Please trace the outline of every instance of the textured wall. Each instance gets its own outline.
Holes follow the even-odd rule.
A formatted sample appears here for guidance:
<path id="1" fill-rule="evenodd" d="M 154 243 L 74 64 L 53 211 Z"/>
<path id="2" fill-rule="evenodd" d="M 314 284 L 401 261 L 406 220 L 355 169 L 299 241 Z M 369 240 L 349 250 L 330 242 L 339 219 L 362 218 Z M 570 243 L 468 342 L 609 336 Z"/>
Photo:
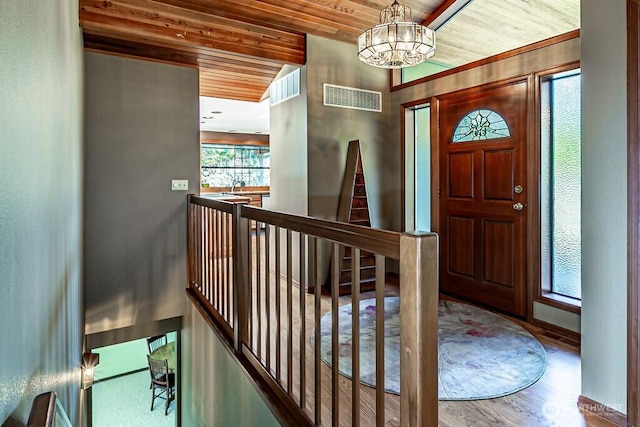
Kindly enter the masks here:
<path id="1" fill-rule="evenodd" d="M 582 38 L 581 63 L 583 76 L 582 117 L 582 284 L 582 394 L 600 403 L 606 404 L 626 414 L 626 375 L 627 231 L 626 213 L 627 201 L 627 182 L 626 33 L 626 2 L 622 0 L 601 1 L 595 0 L 582 0 L 581 5 Z"/>
<path id="2" fill-rule="evenodd" d="M 189 302 L 182 332 L 182 359 L 180 375 L 182 399 L 182 426 L 209 426 L 213 427 L 244 426 L 274 427 L 280 425 L 256 391 L 253 385 L 198 311 Z"/>
<path id="3" fill-rule="evenodd" d="M 311 36 L 307 36 L 307 86 L 308 178 L 309 216 L 335 220 L 345 166 L 348 142 L 359 138 L 371 218 L 373 228 L 392 228 L 389 212 L 396 208 L 395 194 L 390 194 L 388 177 L 399 175 L 399 153 L 398 138 L 389 138 L 390 98 L 388 88 L 388 71 L 366 65 L 358 59 L 354 45 Z M 382 92 L 383 108 L 382 113 L 323 106 L 323 87 L 324 83 Z"/>
<path id="4" fill-rule="evenodd" d="M 199 193 L 198 71 L 195 69 L 86 52 L 85 137 L 85 240 L 86 332 L 90 334 L 181 316 L 185 309 L 184 289 L 186 285 L 186 191 L 171 191 L 171 179 L 189 179 L 189 192 Z"/>
<path id="5" fill-rule="evenodd" d="M 79 385 L 83 327 L 81 283 L 82 147 L 82 45 L 78 19 L 78 0 L 1 0 L 0 5 L 0 183 L 0 303 L 0 425 L 9 419 L 26 424 L 33 397 L 41 392 L 52 390 L 57 392 L 74 425 L 79 425 L 80 401 Z"/>
<path id="6" fill-rule="evenodd" d="M 307 155 L 307 111 L 306 66 L 300 70 L 300 95 L 270 108 L 270 152 L 271 156 L 270 185 L 270 209 L 300 215 L 308 215 L 308 178 Z"/>

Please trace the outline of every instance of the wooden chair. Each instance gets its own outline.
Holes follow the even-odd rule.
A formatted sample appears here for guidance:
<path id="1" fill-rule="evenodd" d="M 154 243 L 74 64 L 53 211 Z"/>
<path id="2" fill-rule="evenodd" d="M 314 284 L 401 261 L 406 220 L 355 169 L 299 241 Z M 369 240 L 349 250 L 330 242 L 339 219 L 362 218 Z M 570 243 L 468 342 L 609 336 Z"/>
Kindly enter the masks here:
<path id="1" fill-rule="evenodd" d="M 154 402 L 156 398 L 161 398 L 165 399 L 165 414 L 167 416 L 170 403 L 175 399 L 175 374 L 169 372 L 168 364 L 168 360 L 157 360 L 147 356 L 152 386 L 152 395 L 151 410 L 154 410 Z"/>
<path id="2" fill-rule="evenodd" d="M 161 334 L 163 335 L 159 335 L 148 337 L 146 338 L 150 354 L 152 353 L 158 348 L 162 346 L 167 344 L 167 335 L 165 334 Z"/>

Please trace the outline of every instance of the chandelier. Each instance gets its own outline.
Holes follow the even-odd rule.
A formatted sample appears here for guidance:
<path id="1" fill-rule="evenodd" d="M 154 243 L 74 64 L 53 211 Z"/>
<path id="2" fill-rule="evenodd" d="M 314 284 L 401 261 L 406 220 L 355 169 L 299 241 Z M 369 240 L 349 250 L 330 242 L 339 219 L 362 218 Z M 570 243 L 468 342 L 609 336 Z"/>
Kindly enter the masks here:
<path id="1" fill-rule="evenodd" d="M 381 11 L 379 24 L 363 32 L 358 38 L 358 56 L 360 60 L 372 66 L 383 68 L 401 68 L 418 64 L 433 56 L 435 52 L 435 32 L 427 27 L 412 22 L 410 8 L 400 4 L 395 0 L 392 4 Z"/>

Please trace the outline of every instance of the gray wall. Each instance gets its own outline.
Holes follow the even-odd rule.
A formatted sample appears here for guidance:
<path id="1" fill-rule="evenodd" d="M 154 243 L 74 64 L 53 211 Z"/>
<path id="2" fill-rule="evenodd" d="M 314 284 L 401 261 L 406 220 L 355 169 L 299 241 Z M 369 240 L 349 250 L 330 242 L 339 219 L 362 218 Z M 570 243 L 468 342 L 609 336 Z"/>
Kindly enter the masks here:
<path id="1" fill-rule="evenodd" d="M 387 178 L 399 173 L 399 155 L 396 145 L 388 136 L 388 121 L 390 116 L 387 71 L 367 66 L 357 59 L 354 45 L 307 35 L 307 64 L 301 68 L 301 95 L 271 108 L 270 120 L 271 166 L 271 205 L 274 210 L 335 220 L 339 195 L 344 172 L 348 142 L 354 139 L 360 139 L 366 181 L 373 227 L 389 228 L 391 224 L 387 219 L 395 201 Z M 323 83 L 383 92 L 383 113 L 323 106 Z"/>
<path id="2" fill-rule="evenodd" d="M 300 95 L 270 108 L 270 153 L 271 157 L 270 182 L 270 209 L 300 215 L 308 215 L 308 178 L 307 155 L 307 102 L 306 79 L 306 66 L 300 70 Z"/>
<path id="3" fill-rule="evenodd" d="M 198 193 L 199 187 L 198 73 L 195 69 L 93 53 L 85 53 L 86 90 L 85 99 L 85 235 L 86 333 L 91 334 L 181 316 L 185 311 L 186 264 L 186 191 L 171 191 L 171 179 L 189 179 L 189 192 Z"/>
<path id="4" fill-rule="evenodd" d="M 622 0 L 601 1 L 595 0 L 582 0 L 581 5 L 581 62 L 583 78 L 582 117 L 582 345 L 582 395 L 609 406 L 626 413 L 626 383 L 627 229 L 626 215 L 627 189 L 626 26 L 626 2 Z"/>
<path id="5" fill-rule="evenodd" d="M 357 59 L 354 45 L 307 35 L 307 64 L 300 69 L 301 85 L 301 95 L 271 108 L 270 117 L 271 173 L 271 194 L 270 209 L 278 211 L 327 219 L 335 219 L 345 166 L 348 144 L 350 140 L 359 139 L 361 148 L 372 226 L 378 228 L 389 228 L 393 225 L 388 220 L 395 196 L 392 192 L 387 177 L 400 173 L 393 170 L 399 167 L 399 153 L 394 142 L 387 137 L 388 121 L 390 115 L 387 70 L 377 69 L 366 65 Z M 323 87 L 324 83 L 383 92 L 383 113 L 323 106 Z M 321 253 L 322 282 L 328 271 L 328 246 Z M 293 269 L 294 279 L 298 279 L 298 252 L 294 251 Z"/>
<path id="6" fill-rule="evenodd" d="M 33 397 L 41 392 L 52 390 L 57 392 L 74 425 L 80 425 L 80 365 L 83 329 L 81 271 L 82 257 L 81 239 L 82 189 L 82 44 L 78 21 L 78 0 L 1 0 L 0 6 L 0 206 L 0 343 L 0 425 L 9 419 L 20 424 L 26 423 Z"/>
<path id="7" fill-rule="evenodd" d="M 181 336 L 183 345 L 181 368 L 182 416 L 182 426 L 209 426 L 213 427 L 244 426 L 275 427 L 279 424 L 236 361 L 227 351 L 217 336 L 195 308 L 189 302 Z"/>
<path id="8" fill-rule="evenodd" d="M 308 178 L 309 216 L 330 219 L 336 219 L 339 196 L 344 173 L 348 144 L 349 140 L 360 139 L 360 144 L 372 225 L 376 228 L 389 228 L 393 225 L 388 220 L 395 196 L 389 193 L 388 177 L 399 174 L 399 146 L 396 140 L 389 138 L 388 129 L 390 114 L 388 71 L 368 66 L 357 59 L 356 50 L 354 45 L 307 35 L 307 116 Z M 323 106 L 323 87 L 324 83 L 382 92 L 383 113 Z"/>

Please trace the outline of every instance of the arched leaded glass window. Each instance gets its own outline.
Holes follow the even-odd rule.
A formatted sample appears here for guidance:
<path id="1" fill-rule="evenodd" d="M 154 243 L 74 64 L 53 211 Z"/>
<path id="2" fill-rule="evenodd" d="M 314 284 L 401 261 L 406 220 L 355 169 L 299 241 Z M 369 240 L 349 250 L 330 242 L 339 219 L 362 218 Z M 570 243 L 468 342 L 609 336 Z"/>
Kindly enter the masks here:
<path id="1" fill-rule="evenodd" d="M 454 143 L 482 140 L 496 139 L 501 138 L 506 138 L 510 136 L 510 132 L 507 124 L 500 114 L 494 111 L 485 109 L 479 109 L 466 114 L 458 123 L 454 131 L 452 141 Z"/>

